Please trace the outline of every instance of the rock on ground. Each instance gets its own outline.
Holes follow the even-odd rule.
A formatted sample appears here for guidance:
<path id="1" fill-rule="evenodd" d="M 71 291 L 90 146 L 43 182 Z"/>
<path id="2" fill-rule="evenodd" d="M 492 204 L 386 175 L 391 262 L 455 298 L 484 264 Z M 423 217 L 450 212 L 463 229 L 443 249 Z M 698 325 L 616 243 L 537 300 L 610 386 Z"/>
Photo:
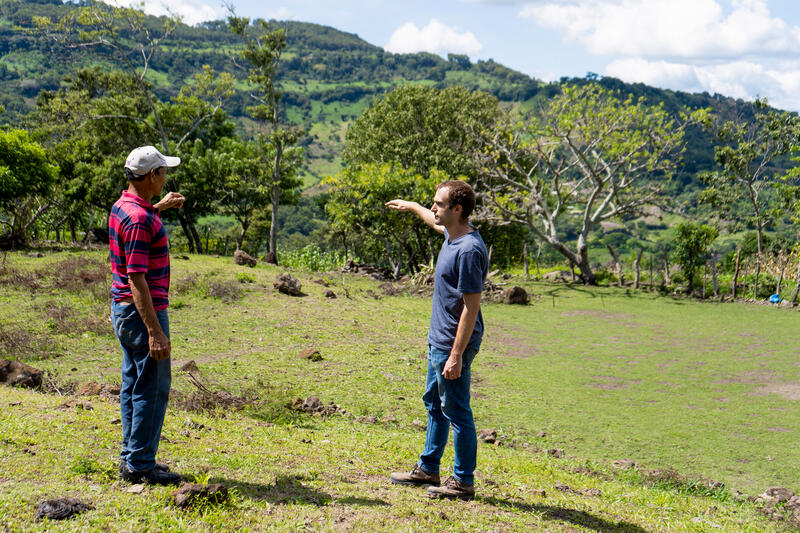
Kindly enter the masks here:
<path id="1" fill-rule="evenodd" d="M 42 383 L 42 372 L 21 362 L 2 359 L 0 362 L 0 382 L 10 386 L 18 387 L 39 388 Z"/>
<path id="2" fill-rule="evenodd" d="M 252 267 L 256 266 L 257 260 L 242 250 L 236 250 L 234 254 L 234 263 L 238 265 L 244 265 Z"/>

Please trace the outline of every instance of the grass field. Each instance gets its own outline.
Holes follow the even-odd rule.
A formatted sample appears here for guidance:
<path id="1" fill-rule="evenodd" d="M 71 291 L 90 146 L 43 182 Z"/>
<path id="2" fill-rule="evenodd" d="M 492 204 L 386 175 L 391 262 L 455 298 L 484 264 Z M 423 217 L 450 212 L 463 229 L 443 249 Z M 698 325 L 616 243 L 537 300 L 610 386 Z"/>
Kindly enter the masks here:
<path id="1" fill-rule="evenodd" d="M 800 428 L 800 364 L 796 357 L 798 313 L 754 305 L 701 303 L 615 289 L 524 284 L 535 296 L 529 307 L 486 303 L 483 308 L 488 334 L 474 367 L 473 404 L 478 429 L 495 428 L 509 446 L 480 445 L 476 485 L 479 497 L 472 503 L 431 503 L 418 491 L 389 486 L 386 476 L 393 470 L 410 468 L 421 448 L 425 435 L 415 426 L 426 420 L 420 399 L 426 362 L 423 355 L 431 300 L 416 296 L 384 296 L 375 281 L 349 275 L 296 272 L 307 295 L 297 299 L 277 293 L 270 285 L 280 267 L 235 267 L 229 258 L 194 257 L 172 261 L 171 321 L 175 396 L 165 426 L 161 457 L 194 480 L 227 482 L 236 489 L 230 503 L 183 512 L 169 505 L 169 489 L 146 489 L 144 494 L 130 494 L 115 477 L 119 432 L 118 407 L 112 399 L 70 397 L 66 392 L 86 382 L 119 383 L 119 349 L 107 323 L 105 252 L 49 253 L 38 259 L 10 253 L 0 279 L 0 353 L 48 371 L 63 396 L 0 387 L 0 526 L 13 531 L 55 527 L 32 522 L 34 504 L 46 497 L 73 495 L 91 500 L 97 509 L 63 525 L 66 530 L 154 530 L 449 530 L 738 531 L 782 530 L 785 524 L 768 521 L 734 491 L 755 495 L 772 485 L 799 490 L 797 435 Z M 260 399 L 243 411 L 192 412 L 180 401 L 196 390 L 177 368 L 193 359 L 211 388 Z M 287 410 L 284 403 L 313 395 L 344 407 L 353 417 L 317 418 Z M 315 363 L 296 357 L 303 348 L 318 348 L 324 360 Z M 616 459 L 630 459 L 642 466 L 635 470 L 619 470 L 610 465 Z M 327 281 L 339 298 L 327 300 L 317 279 Z M 725 489 L 696 482 L 702 478 L 723 482 Z M 550 456 L 548 449 L 564 449 L 565 457 Z"/>

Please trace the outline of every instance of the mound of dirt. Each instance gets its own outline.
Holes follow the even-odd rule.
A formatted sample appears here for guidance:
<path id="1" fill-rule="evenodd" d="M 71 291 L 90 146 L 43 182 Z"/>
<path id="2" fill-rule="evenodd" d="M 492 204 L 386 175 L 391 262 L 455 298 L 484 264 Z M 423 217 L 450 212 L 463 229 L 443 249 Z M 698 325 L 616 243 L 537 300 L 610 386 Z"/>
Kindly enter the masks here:
<path id="1" fill-rule="evenodd" d="M 295 399 L 289 407 L 292 410 L 304 412 L 318 416 L 327 417 L 339 414 L 344 416 L 348 415 L 348 412 L 340 406 L 332 402 L 326 405 L 318 397 L 310 396 L 305 399 L 299 398 Z"/>
<path id="2" fill-rule="evenodd" d="M 234 254 L 234 263 L 238 265 L 248 266 L 255 267 L 257 263 L 257 260 L 242 250 L 236 250 Z"/>
<path id="3" fill-rule="evenodd" d="M 221 483 L 217 483 L 205 485 L 187 483 L 171 493 L 175 506 L 182 508 L 190 507 L 191 505 L 202 502 L 207 502 L 215 504 L 220 504 L 225 502 L 228 498 L 228 487 Z"/>
<path id="4" fill-rule="evenodd" d="M 40 388 L 42 384 L 42 380 L 43 376 L 42 372 L 21 362 L 2 359 L 0 362 L 0 383 L 15 387 Z"/>
<path id="5" fill-rule="evenodd" d="M 80 396 L 99 396 L 107 398 L 111 398 L 118 397 L 120 393 L 120 387 L 116 385 L 102 384 L 96 382 L 90 381 L 76 390 L 75 395 Z"/>
<path id="6" fill-rule="evenodd" d="M 281 292 L 281 293 L 293 296 L 303 296 L 302 290 L 302 285 L 300 281 L 287 273 L 284 273 L 279 275 L 273 283 L 274 288 Z"/>
<path id="7" fill-rule="evenodd" d="M 46 519 L 55 520 L 62 520 L 83 512 L 89 510 L 93 510 L 94 506 L 91 505 L 74 498 L 60 498 L 43 501 L 37 507 L 35 515 L 35 520 L 42 520 Z"/>
<path id="8" fill-rule="evenodd" d="M 506 290 L 503 294 L 503 301 L 507 304 L 523 305 L 527 305 L 530 299 L 527 293 L 523 288 L 518 286 L 514 286 Z"/>

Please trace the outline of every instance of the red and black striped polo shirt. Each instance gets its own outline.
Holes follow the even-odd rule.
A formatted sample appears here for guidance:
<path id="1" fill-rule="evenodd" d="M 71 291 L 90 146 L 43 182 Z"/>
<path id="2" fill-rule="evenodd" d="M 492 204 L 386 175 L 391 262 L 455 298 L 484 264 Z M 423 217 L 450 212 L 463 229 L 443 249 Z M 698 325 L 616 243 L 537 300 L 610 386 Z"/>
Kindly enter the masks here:
<path id="1" fill-rule="evenodd" d="M 130 273 L 146 272 L 145 278 L 149 288 L 155 311 L 168 308 L 168 294 L 170 278 L 169 253 L 167 235 L 157 210 L 146 200 L 126 190 L 112 207 L 109 219 L 109 237 L 110 259 L 113 276 L 112 291 L 114 302 L 132 296 L 128 277 Z"/>

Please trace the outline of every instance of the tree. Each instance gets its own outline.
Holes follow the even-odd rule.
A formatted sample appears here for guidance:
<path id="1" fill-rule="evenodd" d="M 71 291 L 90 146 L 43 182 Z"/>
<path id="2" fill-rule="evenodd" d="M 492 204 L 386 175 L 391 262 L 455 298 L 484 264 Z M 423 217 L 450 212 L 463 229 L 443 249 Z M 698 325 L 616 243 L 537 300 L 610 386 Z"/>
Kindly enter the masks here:
<path id="1" fill-rule="evenodd" d="M 293 150 L 302 150 L 295 146 L 304 132 L 300 127 L 286 127 L 282 120 L 280 109 L 281 94 L 276 86 L 277 67 L 286 44 L 285 30 L 281 29 L 271 31 L 269 25 L 263 20 L 259 21 L 262 33 L 254 35 L 248 18 L 236 17 L 231 6 L 228 21 L 233 33 L 240 36 L 245 44 L 245 48 L 239 56 L 248 63 L 248 80 L 256 86 L 256 92 L 250 94 L 257 104 L 246 108 L 253 118 L 260 121 L 267 126 L 269 142 L 272 148 L 272 155 L 267 174 L 270 182 L 270 191 L 269 198 L 272 209 L 269 243 L 268 261 L 277 264 L 277 247 L 278 213 L 282 191 L 298 188 L 301 183 L 296 172 L 301 160 L 296 154 L 290 157 L 289 153 Z"/>
<path id="2" fill-rule="evenodd" d="M 50 163 L 43 148 L 31 140 L 27 132 L 23 130 L 0 131 L 0 209 L 8 214 L 8 218 L 0 217 L 0 225 L 5 226 L 7 231 L 0 241 L 2 247 L 15 247 L 25 244 L 29 228 L 48 207 L 41 199 L 50 195 L 58 174 L 58 167 Z"/>
<path id="3" fill-rule="evenodd" d="M 708 187 L 700 194 L 700 200 L 714 206 L 723 217 L 755 226 L 757 235 L 757 246 L 754 297 L 757 299 L 763 249 L 762 243 L 764 230 L 772 222 L 769 207 L 769 193 L 773 187 L 776 170 L 773 164 L 775 159 L 788 153 L 800 137 L 800 118 L 795 114 L 769 109 L 766 99 L 757 99 L 750 105 L 755 120 L 736 119 L 712 125 L 717 137 L 723 145 L 715 147 L 715 158 L 720 170 L 702 173 L 701 179 Z M 743 217 L 744 204 L 749 212 Z"/>
<path id="4" fill-rule="evenodd" d="M 357 233 L 359 252 L 364 259 L 384 260 L 393 270 L 397 277 L 403 267 L 412 272 L 435 255 L 429 228 L 412 217 L 403 217 L 383 207 L 385 202 L 399 197 L 427 205 L 432 201 L 435 185 L 444 180 L 461 178 L 474 182 L 478 169 L 470 153 L 478 147 L 472 132 L 490 126 L 500 114 L 497 101 L 493 96 L 459 87 L 440 89 L 415 85 L 404 85 L 385 95 L 364 112 L 348 129 L 343 157 L 347 169 L 327 182 L 332 186 L 331 197 L 326 207 L 335 230 L 340 234 Z M 508 233 L 498 230 L 498 239 Z M 516 253 L 521 253 L 521 243 Z"/>
<path id="5" fill-rule="evenodd" d="M 224 101 L 233 94 L 233 78 L 227 73 L 215 75 L 207 65 L 196 77 L 193 83 L 182 88 L 172 105 L 162 106 L 147 78 L 152 69 L 152 62 L 163 41 L 169 38 L 181 21 L 176 17 L 161 17 L 155 25 L 138 8 L 118 8 L 91 1 L 64 15 L 56 23 L 45 17 L 33 16 L 38 30 L 69 51 L 91 51 L 118 66 L 130 82 L 130 89 L 144 104 L 146 108 L 137 107 L 134 112 L 115 106 L 115 100 L 106 100 L 110 107 L 104 112 L 91 114 L 89 120 L 122 120 L 136 123 L 149 132 L 128 148 L 144 144 L 149 136 L 154 144 L 160 144 L 163 154 L 179 152 L 182 144 L 196 136 L 197 129 L 218 115 Z M 178 209 L 177 214 L 192 251 L 202 251 L 202 244 L 191 217 Z M 179 120 L 165 121 L 162 114 L 171 114 Z M 181 112 L 174 112 L 173 106 L 180 108 Z M 179 184 L 173 182 L 170 186 L 178 188 Z M 111 157 L 120 157 L 116 154 L 107 154 Z"/>
<path id="6" fill-rule="evenodd" d="M 478 144 L 471 132 L 490 127 L 501 114 L 496 98 L 481 92 L 472 92 L 460 86 L 441 89 L 416 85 L 404 85 L 392 91 L 377 101 L 348 128 L 343 156 L 345 164 L 352 167 L 367 164 L 399 163 L 402 167 L 426 176 L 434 171 L 443 172 L 452 179 L 461 176 L 473 181 L 478 174 L 475 162 L 471 154 Z"/>
<path id="7" fill-rule="evenodd" d="M 404 216 L 385 207 L 385 203 L 396 198 L 402 198 L 424 204 L 431 203 L 437 181 L 443 181 L 444 173 L 435 171 L 427 178 L 412 170 L 403 169 L 398 163 L 380 164 L 366 164 L 355 168 L 349 167 L 324 182 L 330 187 L 326 211 L 330 219 L 333 231 L 345 234 L 351 231 L 360 233 L 357 248 L 359 256 L 368 260 L 385 260 L 392 268 L 395 278 L 399 278 L 401 268 L 405 265 L 412 273 L 420 263 L 426 263 L 433 255 L 431 239 L 432 231 L 416 217 Z"/>
<path id="8" fill-rule="evenodd" d="M 564 86 L 562 92 L 525 121 L 513 124 L 510 118 L 481 133 L 483 145 L 475 154 L 480 168 L 478 192 L 483 204 L 478 216 L 503 224 L 513 223 L 527 226 L 541 239 L 578 267 L 583 283 L 594 284 L 595 278 L 588 257 L 588 237 L 601 221 L 638 214 L 645 206 L 663 202 L 661 192 L 677 167 L 684 148 L 684 132 L 687 126 L 706 119 L 707 109 L 672 117 L 660 106 L 650 106 L 642 99 L 635 100 L 592 83 L 579 86 Z M 573 246 L 564 241 L 565 235 L 576 227 L 577 239 Z"/>
<path id="9" fill-rule="evenodd" d="M 272 178 L 273 174 L 270 164 L 275 160 L 275 147 L 262 135 L 251 141 L 242 141 L 234 138 L 224 139 L 216 150 L 206 152 L 205 156 L 198 158 L 197 165 L 199 170 L 210 176 L 220 176 L 220 195 L 218 203 L 223 213 L 231 215 L 239 222 L 241 230 L 237 238 L 237 249 L 241 249 L 247 233 L 259 210 L 263 210 L 270 203 L 274 185 Z M 279 191 L 284 201 L 296 201 L 297 188 L 292 185 L 301 155 L 300 149 L 288 149 L 281 159 L 282 167 L 280 171 L 285 177 L 284 183 L 289 184 L 286 188 Z"/>
<path id="10" fill-rule="evenodd" d="M 697 271 L 705 264 L 710 247 L 718 235 L 718 231 L 714 227 L 697 223 L 683 222 L 676 226 L 675 248 L 673 253 L 675 260 L 679 265 L 688 283 L 687 294 L 692 294 Z"/>

